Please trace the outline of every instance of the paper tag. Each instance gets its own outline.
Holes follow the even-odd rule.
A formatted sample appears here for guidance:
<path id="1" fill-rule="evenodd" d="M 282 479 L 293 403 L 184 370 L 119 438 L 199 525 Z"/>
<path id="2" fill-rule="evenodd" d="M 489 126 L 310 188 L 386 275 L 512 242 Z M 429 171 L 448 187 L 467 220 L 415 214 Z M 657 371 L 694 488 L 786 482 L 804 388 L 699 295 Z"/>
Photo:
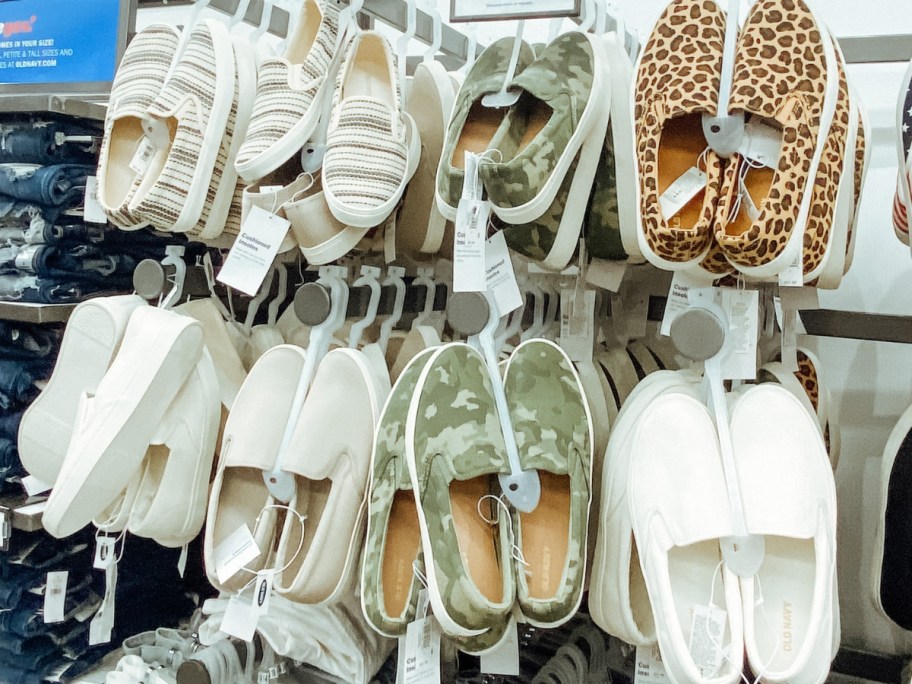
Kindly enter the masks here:
<path id="1" fill-rule="evenodd" d="M 692 289 L 704 288 L 709 285 L 707 280 L 687 273 L 683 271 L 675 271 L 670 286 L 660 332 L 663 336 L 668 336 L 673 322 L 678 315 L 689 308 L 688 292 Z"/>
<path id="2" fill-rule="evenodd" d="M 480 655 L 480 673 L 485 674 L 495 674 L 511 676 L 520 676 L 520 670 L 518 632 L 516 625 L 512 623 L 503 642 L 494 650 Z"/>
<path id="3" fill-rule="evenodd" d="M 480 155 L 467 151 L 464 153 L 464 175 L 463 188 L 461 198 L 469 200 L 482 200 L 483 194 L 483 184 L 479 174 Z"/>
<path id="4" fill-rule="evenodd" d="M 97 192 L 97 177 L 89 175 L 86 179 L 86 189 L 84 199 L 84 220 L 90 223 L 103 224 L 107 224 L 107 217 L 98 199 Z"/>
<path id="5" fill-rule="evenodd" d="M 756 221 L 760 215 L 760 210 L 758 209 L 746 187 L 742 187 L 741 194 L 742 205 L 746 211 L 751 221 Z"/>
<path id="6" fill-rule="evenodd" d="M 109 565 L 106 571 L 106 582 L 105 595 L 97 612 L 90 623 L 89 636 L 90 645 L 110 643 L 114 626 L 117 577 L 118 570 L 116 562 Z"/>
<path id="7" fill-rule="evenodd" d="M 157 149 L 167 149 L 171 143 L 171 136 L 168 125 L 161 119 L 145 118 L 143 121 L 143 130 L 146 136 Z"/>
<path id="8" fill-rule="evenodd" d="M 232 596 L 224 613 L 219 629 L 222 632 L 246 642 L 252 641 L 260 615 L 253 612 L 251 603 L 236 596 Z"/>
<path id="9" fill-rule="evenodd" d="M 267 614 L 271 595 L 274 577 L 274 571 L 271 569 L 259 571 L 254 584 L 253 598 L 251 608 L 252 613 L 258 616 Z"/>
<path id="10" fill-rule="evenodd" d="M 405 673 L 403 679 L 403 684 L 440 684 L 441 680 L 440 653 L 441 630 L 435 616 L 430 616 L 424 619 L 416 620 L 408 625 L 405 643 L 406 656 L 405 661 Z"/>
<path id="11" fill-rule="evenodd" d="M 93 564 L 93 568 L 101 570 L 105 570 L 116 562 L 116 537 L 100 536 L 96 540 L 96 546 Z"/>
<path id="12" fill-rule="evenodd" d="M 188 556 L 189 549 L 187 544 L 184 544 L 181 548 L 181 552 L 178 559 L 177 566 L 178 572 L 180 578 L 184 578 Z"/>
<path id="13" fill-rule="evenodd" d="M 485 253 L 486 265 L 486 290 L 493 295 L 499 314 L 505 315 L 520 307 L 523 302 L 516 278 L 509 250 L 503 233 L 498 230 L 487 242 Z"/>
<path id="14" fill-rule="evenodd" d="M 217 278 L 219 282 L 252 296 L 256 295 L 270 269 L 290 226 L 290 222 L 255 205 L 250 210 Z"/>
<path id="15" fill-rule="evenodd" d="M 147 137 L 143 137 L 129 163 L 129 168 L 137 174 L 141 174 L 145 172 L 148 167 L 153 155 L 157 148 L 153 142 Z"/>
<path id="16" fill-rule="evenodd" d="M 396 678 L 396 684 L 403 684 L 404 682 L 406 661 L 406 637 L 401 635 L 398 639 L 397 661 Z"/>
<path id="17" fill-rule="evenodd" d="M 635 655 L 636 665 L 634 679 L 634 684 L 668 684 L 668 680 L 658 645 L 651 645 L 649 646 L 637 646 Z"/>
<path id="18" fill-rule="evenodd" d="M 305 172 L 315 174 L 321 170 L 327 149 L 327 145 L 323 143 L 309 142 L 301 149 L 300 157 L 302 169 Z"/>
<path id="19" fill-rule="evenodd" d="M 68 579 L 68 571 L 54 571 L 47 574 L 46 585 L 44 595 L 43 616 L 45 624 L 52 624 L 64 621 L 64 615 L 67 583 Z"/>
<path id="20" fill-rule="evenodd" d="M 429 605 L 428 589 L 420 589 L 416 603 L 416 615 L 419 619 L 427 617 Z"/>
<path id="21" fill-rule="evenodd" d="M 486 290 L 486 243 L 485 239 L 490 211 L 490 203 L 463 198 L 459 203 L 455 228 L 454 255 L 454 292 L 481 292 Z"/>
<path id="22" fill-rule="evenodd" d="M 727 288 L 721 291 L 721 305 L 726 314 L 729 324 L 724 350 L 720 361 L 723 379 L 751 380 L 756 378 L 757 362 L 757 349 L 759 330 L 759 292 L 755 290 L 738 290 Z"/>
<path id="23" fill-rule="evenodd" d="M 260 551 L 248 527 L 245 523 L 219 544 L 214 551 L 214 561 L 219 582 L 223 584 L 232 577 L 246 565 L 260 555 Z"/>
<path id="24" fill-rule="evenodd" d="M 560 345 L 573 362 L 584 362 L 592 360 L 595 337 L 594 322 L 596 294 L 594 290 L 584 290 L 583 295 L 583 301 L 574 303 L 576 290 L 566 289 L 561 292 L 561 316 Z"/>
<path id="25" fill-rule="evenodd" d="M 758 119 L 753 119 L 745 125 L 744 134 L 738 152 L 744 157 L 769 168 L 776 169 L 781 155 L 782 131 Z"/>
<path id="26" fill-rule="evenodd" d="M 780 320 L 781 336 L 780 334 L 781 354 L 781 362 L 785 371 L 793 373 L 799 371 L 797 356 L 797 331 L 799 322 L 797 310 L 790 308 L 786 308 L 780 304 L 781 309 Z"/>
<path id="27" fill-rule="evenodd" d="M 277 193 L 282 190 L 284 186 L 278 185 L 268 185 L 264 186 L 260 186 L 258 194 L 273 194 Z"/>
<path id="28" fill-rule="evenodd" d="M 52 486 L 44 482 L 32 475 L 28 475 L 21 480 L 23 486 L 28 496 L 36 496 L 51 490 Z"/>
<path id="29" fill-rule="evenodd" d="M 675 216 L 707 186 L 707 175 L 697 167 L 691 167 L 668 187 L 659 199 L 662 216 L 667 220 Z"/>
<path id="30" fill-rule="evenodd" d="M 0 551 L 8 553 L 12 534 L 12 511 L 4 507 L 0 507 Z"/>
<path id="31" fill-rule="evenodd" d="M 778 278 L 780 287 L 801 287 L 804 285 L 803 272 L 803 263 L 802 254 L 799 250 L 799 253 L 791 264 L 778 274 Z"/>
<path id="32" fill-rule="evenodd" d="M 715 606 L 695 605 L 693 611 L 693 615 L 689 649 L 692 658 L 702 677 L 711 678 L 715 676 L 721 666 L 724 656 L 722 641 L 724 635 L 727 612 Z"/>
<path id="33" fill-rule="evenodd" d="M 627 269 L 627 261 L 620 260 L 592 259 L 586 270 L 586 282 L 595 286 L 613 292 L 618 292 Z"/>

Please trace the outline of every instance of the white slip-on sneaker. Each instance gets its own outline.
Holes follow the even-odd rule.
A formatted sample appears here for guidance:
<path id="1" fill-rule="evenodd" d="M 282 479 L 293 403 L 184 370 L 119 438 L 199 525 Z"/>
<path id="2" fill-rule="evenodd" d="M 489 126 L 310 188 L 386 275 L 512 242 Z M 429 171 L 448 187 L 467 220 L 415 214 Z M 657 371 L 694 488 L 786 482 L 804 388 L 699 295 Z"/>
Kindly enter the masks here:
<path id="1" fill-rule="evenodd" d="M 740 680 L 743 663 L 743 623 L 738 578 L 723 564 L 719 540 L 735 534 L 719 443 L 712 417 L 704 403 L 682 392 L 669 392 L 655 399 L 641 414 L 633 437 L 628 496 L 632 526 L 648 596 L 652 606 L 657 640 L 669 680 L 676 684 L 730 684 Z"/>
<path id="2" fill-rule="evenodd" d="M 327 136 L 327 147 L 323 167 L 323 188 L 327 204 L 338 221 L 356 228 L 369 228 L 379 225 L 394 211 L 420 159 L 420 142 L 417 127 L 410 115 L 400 109 L 400 85 L 395 54 L 387 39 L 377 32 L 366 31 L 359 34 L 350 44 L 337 78 Z"/>
<path id="3" fill-rule="evenodd" d="M 754 577 L 740 579 L 744 616 L 744 640 L 750 668 L 767 683 L 820 684 L 826 680 L 834 654 L 834 587 L 836 572 L 836 493 L 832 471 L 816 419 L 789 391 L 770 382 L 750 388 L 737 399 L 731 414 L 731 435 L 748 533 L 765 536 L 764 563 Z"/>
<path id="4" fill-rule="evenodd" d="M 92 299 L 78 305 L 69 318 L 53 373 L 44 390 L 25 412 L 21 421 L 18 438 L 18 448 L 22 464 L 29 473 L 52 486 L 57 478 L 71 439 L 80 398 L 83 393 L 93 394 L 107 371 L 119 348 L 130 317 L 137 308 L 146 306 L 145 300 L 135 294 Z"/>
<path id="5" fill-rule="evenodd" d="M 379 411 L 389 392 L 389 379 L 382 386 L 367 355 L 357 350 L 345 348 L 332 350 L 321 360 L 301 411 L 296 423 L 283 469 L 295 476 L 296 490 L 291 506 L 301 517 L 287 515 L 276 554 L 276 567 L 285 569 L 275 576 L 275 590 L 289 599 L 306 604 L 333 602 L 350 590 L 355 579 L 366 521 L 371 454 Z"/>
<path id="6" fill-rule="evenodd" d="M 130 533 L 155 540 L 164 546 L 175 547 L 189 543 L 200 531 L 204 522 L 208 499 L 208 487 L 220 424 L 221 406 L 218 380 L 212 358 L 204 348 L 201 357 L 165 414 L 146 454 L 142 478 L 132 506 L 127 529 Z"/>
<path id="7" fill-rule="evenodd" d="M 194 320 L 170 311 L 147 306 L 136 308 L 129 321 L 119 351 L 92 397 L 82 394 L 71 440 L 55 486 L 48 500 L 43 516 L 45 531 L 58 538 L 75 533 L 104 511 L 124 489 L 141 466 L 146 451 L 163 416 L 199 359 L 203 348 L 202 326 Z"/>

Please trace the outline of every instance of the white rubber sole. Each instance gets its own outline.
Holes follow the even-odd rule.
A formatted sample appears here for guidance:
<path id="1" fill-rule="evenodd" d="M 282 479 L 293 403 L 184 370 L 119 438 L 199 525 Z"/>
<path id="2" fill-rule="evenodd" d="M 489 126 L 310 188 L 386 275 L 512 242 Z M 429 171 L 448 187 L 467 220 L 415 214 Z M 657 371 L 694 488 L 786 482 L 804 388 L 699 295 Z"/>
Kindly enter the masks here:
<path id="1" fill-rule="evenodd" d="M 526 203 L 515 207 L 503 207 L 492 203 L 492 211 L 505 223 L 519 225 L 534 222 L 547 212 L 557 195 L 574 159 L 599 125 L 603 115 L 601 110 L 607 106 L 602 95 L 611 86 L 608 78 L 609 64 L 600 37 L 587 33 L 586 36 L 593 51 L 593 78 L 591 94 L 586 106 L 568 143 L 551 174 L 538 194 Z M 579 173 L 580 163 L 576 171 Z"/>

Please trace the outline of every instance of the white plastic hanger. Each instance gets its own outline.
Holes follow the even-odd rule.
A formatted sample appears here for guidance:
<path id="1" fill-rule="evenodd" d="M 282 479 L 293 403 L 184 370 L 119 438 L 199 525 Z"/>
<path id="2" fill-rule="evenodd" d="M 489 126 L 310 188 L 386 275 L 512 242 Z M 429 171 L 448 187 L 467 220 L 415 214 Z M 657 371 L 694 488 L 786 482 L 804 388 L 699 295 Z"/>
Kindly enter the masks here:
<path id="1" fill-rule="evenodd" d="M 186 275 L 186 264 L 183 258 L 185 251 L 183 246 L 170 245 L 166 247 L 166 257 L 161 261 L 162 266 L 166 266 L 170 265 L 175 267 L 175 273 L 169 279 L 172 284 L 170 291 L 161 299 L 158 306 L 163 309 L 170 309 L 181 299 Z"/>
<path id="2" fill-rule="evenodd" d="M 594 30 L 597 35 L 604 35 L 607 31 L 607 26 L 608 10 L 606 0 L 595 0 L 595 17 L 596 15 Z"/>
<path id="3" fill-rule="evenodd" d="M 430 320 L 434 313 L 434 303 L 436 296 L 436 284 L 433 278 L 434 271 L 433 267 L 423 267 L 418 269 L 417 276 L 413 281 L 413 286 L 423 286 L 427 288 L 427 293 L 425 299 L 423 310 L 413 321 L 413 326 L 424 325 L 430 325 Z"/>
<path id="4" fill-rule="evenodd" d="M 523 39 L 525 21 L 521 20 L 517 22 L 517 29 L 509 63 L 505 78 L 500 90 L 495 93 L 491 93 L 483 97 L 481 101 L 482 105 L 489 107 L 499 108 L 511 106 L 517 102 L 522 93 L 521 89 L 509 87 L 515 75 Z"/>
<path id="5" fill-rule="evenodd" d="M 477 25 L 473 22 L 467 24 L 465 28 L 465 34 L 467 39 L 466 60 L 461 70 L 463 73 L 467 73 L 475 62 L 477 57 Z"/>
<path id="6" fill-rule="evenodd" d="M 733 80 L 737 41 L 740 28 L 740 10 L 741 0 L 729 0 L 721 77 L 717 111 L 719 115 L 714 117 L 707 114 L 702 117 L 703 132 L 710 147 L 720 156 L 728 158 L 740 148 L 745 132 L 745 119 L 743 111 L 730 115 L 729 110 Z M 716 0 L 720 5 L 723 0 Z"/>
<path id="7" fill-rule="evenodd" d="M 348 341 L 348 348 L 357 349 L 363 338 L 364 331 L 374 323 L 376 319 L 382 292 L 380 281 L 381 269 L 373 266 L 362 266 L 359 278 L 353 283 L 352 287 L 368 286 L 371 291 L 367 312 L 364 318 L 352 325 Z"/>
<path id="8" fill-rule="evenodd" d="M 424 53 L 423 61 L 428 62 L 434 60 L 442 44 L 442 20 L 435 1 L 425 2 L 425 11 L 431 16 L 433 23 L 433 39 L 431 44 Z"/>
<path id="9" fill-rule="evenodd" d="M 279 279 L 278 289 L 276 297 L 269 303 L 267 325 L 274 327 L 277 323 L 279 310 L 285 300 L 287 295 L 288 277 L 288 272 L 286 267 L 282 264 L 278 264 L 276 269 Z"/>
<path id="10" fill-rule="evenodd" d="M 273 264 L 255 297 L 252 298 L 249 304 L 242 330 L 246 337 L 250 335 L 254 325 L 255 319 L 263 302 L 267 299 L 273 283 L 277 269 L 275 264 Z"/>
<path id="11" fill-rule="evenodd" d="M 239 4 L 235 11 L 230 17 L 227 23 L 230 30 L 235 28 L 238 25 L 243 22 L 250 4 L 250 0 L 240 0 Z"/>
<path id="12" fill-rule="evenodd" d="M 271 20 L 274 5 L 272 0 L 264 0 L 264 4 L 259 25 L 250 35 L 250 42 L 254 44 L 258 43 L 261 38 L 265 35 L 268 30 Z"/>
<path id="13" fill-rule="evenodd" d="M 527 287 L 527 296 L 531 296 L 533 300 L 533 317 L 531 326 L 520 334 L 520 340 L 524 342 L 528 340 L 542 337 L 547 324 L 546 317 L 546 299 L 544 290 L 531 278 Z"/>
<path id="14" fill-rule="evenodd" d="M 555 40 L 559 36 L 561 28 L 562 28 L 564 19 L 563 17 L 556 17 L 551 19 L 549 25 L 548 42 L 549 44 Z"/>
<path id="15" fill-rule="evenodd" d="M 381 325 L 378 343 L 383 352 L 386 352 L 392 331 L 401 319 L 404 308 L 406 293 L 406 286 L 403 277 L 405 274 L 405 268 L 394 266 L 389 267 L 387 277 L 381 284 L 383 287 L 394 286 L 396 291 L 392 313 Z"/>
<path id="16" fill-rule="evenodd" d="M 581 23 L 579 25 L 579 30 L 584 33 L 590 31 L 595 24 L 596 18 L 596 11 L 595 0 L 583 0 L 582 6 L 583 10 Z"/>
<path id="17" fill-rule="evenodd" d="M 409 48 L 409 44 L 415 35 L 417 28 L 417 13 L 416 0 L 405 0 L 406 10 L 406 30 L 399 37 L 396 42 L 397 63 L 400 85 L 401 105 L 404 109 L 406 93 L 407 63 Z"/>

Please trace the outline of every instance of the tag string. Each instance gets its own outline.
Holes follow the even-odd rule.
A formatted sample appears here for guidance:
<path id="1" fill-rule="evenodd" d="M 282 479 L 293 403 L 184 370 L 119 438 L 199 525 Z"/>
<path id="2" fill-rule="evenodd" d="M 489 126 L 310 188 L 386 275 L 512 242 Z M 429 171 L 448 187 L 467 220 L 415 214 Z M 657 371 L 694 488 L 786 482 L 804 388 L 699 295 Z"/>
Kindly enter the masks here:
<path id="1" fill-rule="evenodd" d="M 482 510 L 482 503 L 486 500 L 490 500 L 494 501 L 497 507 L 506 514 L 507 518 L 510 522 L 508 530 L 508 536 L 511 547 L 511 557 L 524 567 L 524 571 L 527 576 L 532 576 L 530 565 L 525 559 L 522 550 L 515 542 L 515 532 L 510 508 L 504 500 L 505 495 L 497 496 L 489 494 L 479 498 L 476 506 L 479 516 L 489 525 L 494 526 L 500 524 L 500 520 L 496 518 L 492 519 L 487 517 Z"/>
<path id="2" fill-rule="evenodd" d="M 273 509 L 285 510 L 296 518 L 300 522 L 302 529 L 300 540 L 297 549 L 290 559 L 282 568 L 273 570 L 273 574 L 281 574 L 293 564 L 302 550 L 304 545 L 306 528 L 305 523 L 307 516 L 299 513 L 288 505 L 276 504 L 270 504 L 263 507 L 259 513 L 255 522 L 254 529 L 257 527 L 263 514 L 268 510 Z M 238 597 L 248 588 L 256 583 L 259 572 L 243 566 L 241 569 L 254 575 L 255 576 L 238 591 Z"/>

